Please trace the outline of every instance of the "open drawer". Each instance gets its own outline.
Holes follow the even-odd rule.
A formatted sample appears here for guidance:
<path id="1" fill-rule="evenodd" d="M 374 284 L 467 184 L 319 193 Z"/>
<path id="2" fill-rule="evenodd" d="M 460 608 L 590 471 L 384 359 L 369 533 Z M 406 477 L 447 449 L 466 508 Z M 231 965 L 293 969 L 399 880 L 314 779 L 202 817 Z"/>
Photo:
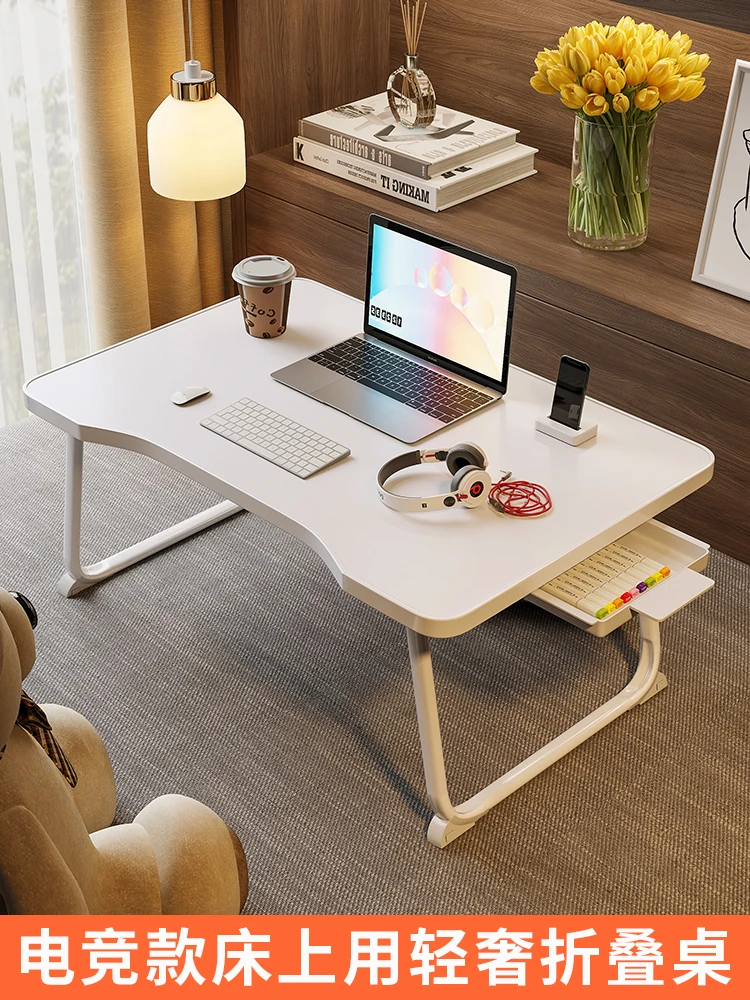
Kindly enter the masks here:
<path id="1" fill-rule="evenodd" d="M 596 636 L 605 636 L 629 620 L 635 610 L 660 622 L 712 587 L 714 582 L 699 575 L 707 564 L 710 549 L 707 544 L 656 520 L 650 520 L 618 539 L 618 543 L 638 552 L 645 558 L 670 568 L 671 574 L 656 586 L 601 620 L 565 601 L 540 589 L 527 596 L 527 600 Z"/>

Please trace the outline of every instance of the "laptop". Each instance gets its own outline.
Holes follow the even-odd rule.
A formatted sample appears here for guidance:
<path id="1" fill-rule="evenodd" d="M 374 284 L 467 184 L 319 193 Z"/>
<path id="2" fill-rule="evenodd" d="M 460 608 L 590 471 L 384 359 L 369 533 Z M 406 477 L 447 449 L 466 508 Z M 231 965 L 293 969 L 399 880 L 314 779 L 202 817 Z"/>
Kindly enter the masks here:
<path id="1" fill-rule="evenodd" d="M 517 271 L 512 266 L 374 214 L 369 221 L 367 279 L 363 332 L 271 374 L 276 380 L 333 407 L 406 443 L 413 443 L 500 400 L 506 391 Z"/>

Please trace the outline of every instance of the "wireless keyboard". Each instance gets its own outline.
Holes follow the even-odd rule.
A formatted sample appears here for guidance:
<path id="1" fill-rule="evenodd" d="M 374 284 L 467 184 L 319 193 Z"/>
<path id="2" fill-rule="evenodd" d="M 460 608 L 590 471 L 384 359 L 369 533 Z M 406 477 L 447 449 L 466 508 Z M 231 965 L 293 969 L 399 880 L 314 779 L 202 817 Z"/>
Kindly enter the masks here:
<path id="1" fill-rule="evenodd" d="M 638 597 L 671 574 L 670 568 L 644 556 L 630 547 L 616 542 L 611 544 L 544 585 L 541 590 L 601 620 Z"/>
<path id="2" fill-rule="evenodd" d="M 246 397 L 200 422 L 202 426 L 237 444 L 256 455 L 304 479 L 329 466 L 350 454 L 350 450 L 301 424 Z"/>

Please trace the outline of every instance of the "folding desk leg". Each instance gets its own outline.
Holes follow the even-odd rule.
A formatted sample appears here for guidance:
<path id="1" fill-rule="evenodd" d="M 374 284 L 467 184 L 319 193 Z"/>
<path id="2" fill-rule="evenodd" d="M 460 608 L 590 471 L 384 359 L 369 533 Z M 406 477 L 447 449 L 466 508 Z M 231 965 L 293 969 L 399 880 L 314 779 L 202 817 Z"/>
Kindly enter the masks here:
<path id="1" fill-rule="evenodd" d="M 103 560 L 85 567 L 81 565 L 80 548 L 82 500 L 83 442 L 68 434 L 67 439 L 64 537 L 64 563 L 66 571 L 58 582 L 57 589 L 64 597 L 71 597 L 92 585 L 214 524 L 244 509 L 229 501 L 224 501 L 141 541 Z"/>
<path id="2" fill-rule="evenodd" d="M 628 710 L 642 703 L 666 685 L 666 678 L 659 673 L 660 651 L 659 623 L 643 615 L 639 615 L 641 634 L 640 660 L 635 673 L 623 690 L 535 753 L 460 805 L 453 806 L 448 791 L 429 643 L 428 638 L 407 628 L 408 641 L 428 799 L 435 813 L 428 830 L 428 841 L 442 848 L 472 827 L 483 815 L 509 795 Z"/>

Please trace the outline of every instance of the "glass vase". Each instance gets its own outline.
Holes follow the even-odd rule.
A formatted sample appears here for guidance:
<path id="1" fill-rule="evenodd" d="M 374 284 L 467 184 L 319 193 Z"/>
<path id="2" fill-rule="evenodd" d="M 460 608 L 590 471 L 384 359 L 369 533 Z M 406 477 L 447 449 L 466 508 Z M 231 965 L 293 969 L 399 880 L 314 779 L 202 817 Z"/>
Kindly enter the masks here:
<path id="1" fill-rule="evenodd" d="M 396 121 L 409 128 L 419 128 L 429 126 L 434 119 L 436 111 L 436 96 L 430 79 L 419 67 L 419 55 L 404 54 L 404 64 L 392 73 L 388 81 L 387 90 L 390 109 Z"/>
<path id="2" fill-rule="evenodd" d="M 626 120 L 626 115 L 610 114 L 593 120 L 576 114 L 569 209 L 568 234 L 572 240 L 586 247 L 605 250 L 624 250 L 639 246 L 646 240 L 648 229 L 650 169 L 656 115 L 635 125 Z"/>

